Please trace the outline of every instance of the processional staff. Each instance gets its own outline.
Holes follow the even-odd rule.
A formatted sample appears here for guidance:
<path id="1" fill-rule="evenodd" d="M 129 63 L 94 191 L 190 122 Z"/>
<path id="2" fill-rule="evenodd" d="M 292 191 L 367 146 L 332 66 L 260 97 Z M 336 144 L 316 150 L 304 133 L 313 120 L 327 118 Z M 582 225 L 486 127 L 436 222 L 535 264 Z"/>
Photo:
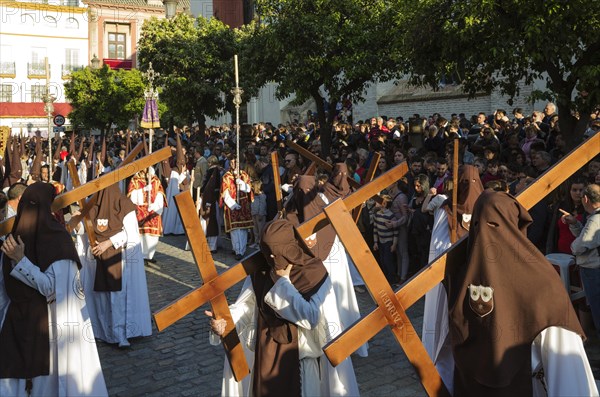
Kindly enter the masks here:
<path id="1" fill-rule="evenodd" d="M 239 168 L 240 160 L 239 147 L 240 149 L 240 133 L 239 112 L 240 106 L 242 102 L 242 98 L 243 90 L 239 86 L 238 63 L 237 53 L 234 57 L 235 88 L 231 92 L 233 95 L 233 103 L 236 109 L 236 167 L 235 171 L 236 173 L 236 178 L 240 178 Z M 238 197 L 237 188 L 236 189 L 236 195 L 235 200 L 237 201 Z"/>

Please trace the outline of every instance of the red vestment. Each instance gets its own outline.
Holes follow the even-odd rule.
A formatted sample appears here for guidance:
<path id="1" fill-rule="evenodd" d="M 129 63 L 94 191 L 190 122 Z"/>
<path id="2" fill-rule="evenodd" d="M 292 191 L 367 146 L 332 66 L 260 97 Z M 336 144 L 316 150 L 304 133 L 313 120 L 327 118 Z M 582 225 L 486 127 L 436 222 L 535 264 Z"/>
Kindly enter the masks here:
<path id="1" fill-rule="evenodd" d="M 251 213 L 251 203 L 254 199 L 252 190 L 248 193 L 238 191 L 235 181 L 236 179 L 230 170 L 223 175 L 221 186 L 220 205 L 224 210 L 224 214 L 225 232 L 229 232 L 234 229 L 238 229 L 253 228 L 253 221 Z M 233 211 L 226 205 L 224 205 L 224 195 L 227 190 L 230 196 L 241 206 L 241 209 Z M 250 185 L 250 177 L 244 171 L 240 170 L 240 179 L 247 184 Z"/>

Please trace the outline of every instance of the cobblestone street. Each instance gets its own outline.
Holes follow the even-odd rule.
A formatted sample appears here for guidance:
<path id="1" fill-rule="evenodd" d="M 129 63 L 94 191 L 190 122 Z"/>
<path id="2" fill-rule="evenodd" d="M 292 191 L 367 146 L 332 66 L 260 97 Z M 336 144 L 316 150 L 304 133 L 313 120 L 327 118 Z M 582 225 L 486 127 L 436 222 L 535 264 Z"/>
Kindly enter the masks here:
<path id="1" fill-rule="evenodd" d="M 131 348 L 124 350 L 99 342 L 98 347 L 108 389 L 111 396 L 161 396 L 172 395 L 195 396 L 220 396 L 224 353 L 221 346 L 211 346 L 208 341 L 209 325 L 204 312 L 206 305 L 160 333 L 154 327 L 154 334 L 150 337 L 131 340 Z M 385 329 L 369 342 L 369 356 L 364 358 L 353 355 L 352 359 L 362 396 L 422 396 L 426 395 L 413 369 L 389 330 Z M 184 251 L 185 236 L 168 236 L 161 239 L 155 258 L 158 262 L 146 265 L 151 310 L 155 311 L 194 288 L 200 285 L 200 277 L 190 251 Z M 229 249 L 219 247 L 219 252 L 213 256 L 220 273 L 236 262 Z M 420 333 L 422 327 L 423 299 L 409 309 L 408 314 L 416 330 Z M 360 308 L 363 316 L 375 306 L 368 293 L 358 294 Z M 242 282 L 226 293 L 230 304 L 236 300 Z M 592 361 L 598 361 L 600 354 L 597 345 L 589 354 Z"/>

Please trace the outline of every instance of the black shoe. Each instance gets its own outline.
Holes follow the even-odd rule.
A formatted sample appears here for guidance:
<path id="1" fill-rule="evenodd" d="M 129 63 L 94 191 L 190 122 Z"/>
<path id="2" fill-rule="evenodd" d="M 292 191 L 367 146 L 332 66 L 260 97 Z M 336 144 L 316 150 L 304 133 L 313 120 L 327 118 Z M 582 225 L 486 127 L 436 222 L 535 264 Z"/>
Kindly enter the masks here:
<path id="1" fill-rule="evenodd" d="M 236 254 L 235 258 L 237 259 L 235 260 L 241 260 L 243 257 L 244 256 L 240 254 Z"/>
<path id="2" fill-rule="evenodd" d="M 210 254 L 214 254 L 217 253 L 217 250 L 216 249 L 214 250 L 209 251 L 212 253 Z"/>
<path id="3" fill-rule="evenodd" d="M 154 264 L 157 262 L 156 259 L 152 258 L 153 259 L 146 259 L 146 261 Z"/>

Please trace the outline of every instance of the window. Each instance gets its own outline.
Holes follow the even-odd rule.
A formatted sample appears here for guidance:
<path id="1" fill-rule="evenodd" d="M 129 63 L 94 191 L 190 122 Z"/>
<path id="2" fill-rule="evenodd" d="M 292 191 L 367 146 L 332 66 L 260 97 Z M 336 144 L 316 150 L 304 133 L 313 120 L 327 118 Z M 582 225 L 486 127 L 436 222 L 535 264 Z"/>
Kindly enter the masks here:
<path id="1" fill-rule="evenodd" d="M 66 50 L 65 48 L 65 65 L 70 67 L 79 66 L 80 66 L 79 59 L 79 49 L 71 49 L 67 48 Z"/>
<path id="2" fill-rule="evenodd" d="M 108 33 L 108 58 L 113 59 L 126 59 L 126 33 Z"/>
<path id="3" fill-rule="evenodd" d="M 12 88 L 13 88 L 11 84 L 1 84 L 0 87 L 0 102 L 12 102 Z"/>
<path id="4" fill-rule="evenodd" d="M 46 92 L 46 87 L 42 85 L 32 85 L 31 88 L 31 102 L 43 102 L 43 98 Z"/>

